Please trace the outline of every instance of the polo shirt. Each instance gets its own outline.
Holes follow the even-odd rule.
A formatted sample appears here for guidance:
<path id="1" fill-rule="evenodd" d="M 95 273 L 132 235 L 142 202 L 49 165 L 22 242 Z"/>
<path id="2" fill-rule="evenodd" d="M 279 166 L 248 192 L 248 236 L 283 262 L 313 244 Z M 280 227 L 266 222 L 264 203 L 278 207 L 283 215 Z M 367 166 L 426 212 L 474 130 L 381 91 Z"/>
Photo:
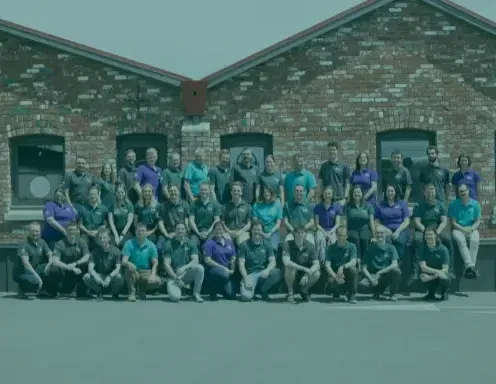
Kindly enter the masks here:
<path id="1" fill-rule="evenodd" d="M 121 262 L 121 252 L 115 245 L 110 245 L 106 250 L 102 246 L 98 246 L 91 252 L 89 262 L 94 264 L 94 271 L 100 274 L 107 275 L 111 273 Z"/>
<path id="2" fill-rule="evenodd" d="M 391 244 L 386 243 L 384 244 L 371 243 L 367 248 L 364 257 L 363 264 L 366 265 L 370 273 L 375 273 L 391 265 L 394 260 L 398 260 L 398 254 L 396 248 Z"/>
<path id="3" fill-rule="evenodd" d="M 454 218 L 458 224 L 464 227 L 470 226 L 474 224 L 481 216 L 481 206 L 477 201 L 473 199 L 469 199 L 465 205 L 459 197 L 450 203 L 448 210 L 448 216 Z"/>
<path id="4" fill-rule="evenodd" d="M 66 264 L 70 264 L 76 262 L 84 256 L 89 254 L 88 246 L 84 240 L 77 236 L 75 240 L 72 244 L 67 238 L 65 238 L 57 242 L 54 247 L 53 255 L 59 258 L 62 262 Z"/>
<path id="5" fill-rule="evenodd" d="M 323 189 L 324 188 L 331 186 L 334 192 L 334 200 L 341 200 L 347 197 L 345 194 L 345 188 L 350 179 L 351 174 L 350 169 L 348 165 L 343 163 L 336 163 L 329 160 L 322 164 L 319 170 L 318 178 L 322 180 Z"/>
<path id="6" fill-rule="evenodd" d="M 232 260 L 236 256 L 236 252 L 232 241 L 228 239 L 224 239 L 224 244 L 222 244 L 220 240 L 213 238 L 206 241 L 204 245 L 204 257 L 209 257 L 214 261 L 222 266 L 229 267 Z"/>
<path id="7" fill-rule="evenodd" d="M 112 213 L 115 228 L 120 232 L 124 229 L 127 223 L 129 214 L 134 214 L 134 207 L 129 201 L 125 201 L 122 205 L 115 202 L 112 204 L 109 210 L 109 213 Z"/>
<path id="8" fill-rule="evenodd" d="M 383 201 L 378 205 L 376 206 L 375 213 L 375 217 L 382 225 L 391 230 L 394 231 L 399 227 L 405 219 L 410 217 L 410 213 L 408 205 L 405 201 L 400 200 L 391 205 L 387 201 Z"/>
<path id="9" fill-rule="evenodd" d="M 467 171 L 463 172 L 460 170 L 456 171 L 453 175 L 451 182 L 454 186 L 458 187 L 459 185 L 463 184 L 467 185 L 469 191 L 469 195 L 471 199 L 477 200 L 477 185 L 481 180 L 480 176 L 477 172 L 472 169 L 468 169 Z"/>
<path id="10" fill-rule="evenodd" d="M 356 205 L 353 203 L 347 203 L 344 208 L 343 215 L 346 216 L 348 230 L 353 231 L 359 231 L 365 228 L 370 226 L 370 216 L 374 216 L 375 212 L 374 208 L 371 203 L 366 203 L 362 205 Z"/>
<path id="11" fill-rule="evenodd" d="M 124 184 L 126 191 L 128 191 L 134 187 L 136 171 L 136 169 L 134 165 L 127 164 L 122 168 L 119 171 L 117 176 L 120 183 Z"/>
<path id="12" fill-rule="evenodd" d="M 221 211 L 221 206 L 217 202 L 210 200 L 204 203 L 200 198 L 193 203 L 193 205 L 191 208 L 191 215 L 193 215 L 196 226 L 199 231 L 204 231 L 210 229 L 214 221 L 215 217 L 220 217 L 222 212 Z"/>
<path id="13" fill-rule="evenodd" d="M 387 185 L 391 185 L 395 187 L 397 196 L 397 198 L 401 200 L 405 198 L 405 193 L 407 187 L 413 184 L 410 172 L 406 167 L 402 166 L 398 168 L 393 168 L 391 169 L 383 175 L 383 184 L 382 191 L 385 195 Z"/>
<path id="14" fill-rule="evenodd" d="M 243 163 L 240 164 L 236 164 L 232 167 L 231 176 L 231 182 L 241 182 L 243 186 L 242 195 L 242 199 L 251 204 L 254 200 L 255 186 L 259 177 L 259 170 L 258 166 L 250 164 L 247 168 Z"/>
<path id="15" fill-rule="evenodd" d="M 81 173 L 77 172 L 71 172 L 66 176 L 64 184 L 64 188 L 68 189 L 70 198 L 72 203 L 82 204 L 87 202 L 89 197 L 89 191 L 91 187 L 97 184 L 97 180 L 95 176 L 91 174 L 84 172 Z"/>
<path id="16" fill-rule="evenodd" d="M 280 187 L 284 185 L 284 179 L 282 173 L 278 171 L 274 171 L 273 173 L 270 173 L 264 170 L 264 171 L 260 173 L 258 180 L 258 184 L 260 185 L 260 197 L 263 198 L 264 188 L 267 187 L 271 187 L 275 192 L 277 198 L 281 197 Z"/>
<path id="17" fill-rule="evenodd" d="M 268 266 L 269 258 L 274 257 L 273 250 L 272 246 L 267 241 L 263 239 L 258 243 L 253 242 L 251 239 L 249 239 L 240 245 L 238 254 L 239 258 L 245 260 L 245 266 L 247 274 L 257 273 L 262 271 Z"/>
<path id="18" fill-rule="evenodd" d="M 43 227 L 41 236 L 45 241 L 57 240 L 63 237 L 63 234 L 54 228 L 46 222 L 47 219 L 51 217 L 60 225 L 65 228 L 71 222 L 76 221 L 76 213 L 72 207 L 67 203 L 59 204 L 53 201 L 48 201 L 45 205 L 43 209 L 43 214 L 45 221 L 45 223 Z"/>
<path id="19" fill-rule="evenodd" d="M 179 200 L 176 204 L 171 201 L 167 201 L 163 203 L 159 206 L 158 213 L 159 219 L 163 220 L 165 228 L 167 232 L 174 232 L 176 224 L 180 222 L 186 223 L 186 219 L 188 219 L 190 215 L 190 207 L 188 203 L 183 200 Z"/>
<path id="20" fill-rule="evenodd" d="M 442 244 L 437 244 L 434 248 L 430 248 L 426 245 L 424 245 L 423 250 L 420 256 L 419 260 L 425 262 L 428 267 L 433 268 L 438 270 L 442 269 L 443 265 L 450 265 L 450 257 L 448 249 Z"/>
<path id="21" fill-rule="evenodd" d="M 288 219 L 289 223 L 292 227 L 299 226 L 305 226 L 312 220 L 313 216 L 313 212 L 309 204 L 305 202 L 300 203 L 293 201 L 289 202 L 291 203 L 286 203 L 284 207 L 283 213 L 283 217 Z"/>
<path id="22" fill-rule="evenodd" d="M 306 191 L 305 199 L 311 189 L 317 188 L 317 183 L 314 175 L 309 171 L 304 169 L 300 171 L 292 171 L 286 174 L 286 176 L 284 179 L 284 185 L 285 201 L 293 201 L 294 197 L 294 188 L 297 186 L 303 186 Z"/>
<path id="23" fill-rule="evenodd" d="M 99 180 L 100 195 L 101 199 L 101 203 L 108 208 L 109 207 L 111 206 L 115 199 L 115 183 L 107 181 L 101 180 Z"/>
<path id="24" fill-rule="evenodd" d="M 259 202 L 254 204 L 252 212 L 252 217 L 255 218 L 261 222 L 265 233 L 269 233 L 275 226 L 278 220 L 282 220 L 283 213 L 283 209 L 280 200 L 275 200 L 277 201 L 271 203 Z"/>
<path id="25" fill-rule="evenodd" d="M 136 204 L 134 210 L 139 222 L 145 224 L 148 230 L 154 229 L 159 220 L 158 211 L 160 206 L 156 203 L 146 205 Z"/>
<path id="26" fill-rule="evenodd" d="M 446 200 L 445 187 L 450 184 L 450 179 L 449 172 L 446 168 L 439 166 L 433 166 L 431 163 L 426 166 L 421 168 L 419 176 L 419 181 L 424 184 L 431 183 L 435 186 L 437 198 L 442 201 Z"/>
<path id="27" fill-rule="evenodd" d="M 326 255 L 326 260 L 330 262 L 332 268 L 337 269 L 342 266 L 354 259 L 357 259 L 357 250 L 356 246 L 352 243 L 347 241 L 344 246 L 340 246 L 337 241 L 331 245 L 327 248 Z"/>
<path id="28" fill-rule="evenodd" d="M 200 184 L 204 181 L 208 180 L 208 172 L 209 170 L 207 164 L 199 164 L 195 161 L 189 163 L 186 167 L 184 171 L 184 180 L 188 180 L 193 196 L 198 196 L 200 188 Z"/>
<path id="29" fill-rule="evenodd" d="M 241 229 L 247 225 L 250 221 L 252 216 L 252 208 L 246 201 L 242 200 L 237 204 L 232 201 L 228 202 L 224 207 L 224 222 L 228 229 L 233 230 L 237 230 Z"/>
<path id="30" fill-rule="evenodd" d="M 315 246 L 306 240 L 304 240 L 302 246 L 300 247 L 297 246 L 295 240 L 290 240 L 283 243 L 283 257 L 289 257 L 291 261 L 301 266 L 308 268 L 312 266 L 314 262 L 318 260 L 317 254 Z"/>
<path id="31" fill-rule="evenodd" d="M 424 200 L 416 204 L 413 210 L 413 218 L 420 218 L 421 224 L 425 227 L 436 227 L 436 228 L 440 225 L 442 216 L 447 216 L 446 208 L 444 204 L 438 200 L 435 200 L 434 204 L 430 204 Z"/>
<path id="32" fill-rule="evenodd" d="M 327 231 L 332 229 L 336 224 L 336 220 L 337 216 L 342 216 L 342 209 L 341 205 L 337 203 L 332 203 L 327 209 L 324 203 L 318 203 L 314 208 L 314 215 L 318 217 L 319 223 L 322 228 Z"/>
<path id="33" fill-rule="evenodd" d="M 209 170 L 208 177 L 210 184 L 214 186 L 214 190 L 216 198 L 219 203 L 223 204 L 227 203 L 230 199 L 229 180 L 230 180 L 231 170 L 228 168 L 224 168 L 219 165 Z"/>
<path id="34" fill-rule="evenodd" d="M 17 257 L 14 262 L 13 275 L 16 276 L 22 275 L 25 271 L 25 269 L 21 258 L 28 255 L 29 262 L 34 269 L 35 269 L 41 264 L 48 262 L 48 258 L 51 252 L 47 244 L 43 239 L 33 240 L 27 238 L 19 243 L 17 250 Z"/>
<path id="35" fill-rule="evenodd" d="M 372 187 L 372 183 L 378 181 L 378 176 L 377 172 L 368 168 L 361 170 L 355 169 L 352 173 L 350 177 L 350 185 L 356 185 L 360 186 L 365 195 Z M 375 204 L 377 199 L 376 193 L 373 193 L 366 201 L 372 204 Z"/>
<path id="36" fill-rule="evenodd" d="M 194 243 L 190 240 L 186 239 L 182 242 L 174 238 L 165 242 L 164 247 L 162 253 L 165 258 L 171 258 L 171 263 L 172 269 L 175 271 L 191 262 L 193 255 L 199 255 L 198 249 Z"/>
<path id="37" fill-rule="evenodd" d="M 182 192 L 182 184 L 184 175 L 184 171 L 181 169 L 172 169 L 168 167 L 163 170 L 161 174 L 161 183 L 163 186 L 167 186 L 174 185 L 178 187 L 181 194 Z"/>
<path id="38" fill-rule="evenodd" d="M 140 186 L 142 187 L 147 184 L 150 184 L 152 187 L 154 195 L 158 198 L 160 194 L 159 188 L 161 176 L 161 169 L 156 166 L 153 167 L 148 164 L 141 164 L 136 170 L 134 180 L 139 182 Z"/>
<path id="39" fill-rule="evenodd" d="M 99 204 L 94 207 L 88 204 L 83 205 L 78 212 L 81 221 L 84 226 L 88 230 L 96 230 L 105 225 L 105 221 L 108 213 L 108 209 L 103 204 Z"/>
<path id="40" fill-rule="evenodd" d="M 145 239 L 143 244 L 139 245 L 136 239 L 127 240 L 123 248 L 122 255 L 129 257 L 129 261 L 136 266 L 137 270 L 147 270 L 151 269 L 152 260 L 158 258 L 158 253 L 155 244 L 149 240 Z"/>

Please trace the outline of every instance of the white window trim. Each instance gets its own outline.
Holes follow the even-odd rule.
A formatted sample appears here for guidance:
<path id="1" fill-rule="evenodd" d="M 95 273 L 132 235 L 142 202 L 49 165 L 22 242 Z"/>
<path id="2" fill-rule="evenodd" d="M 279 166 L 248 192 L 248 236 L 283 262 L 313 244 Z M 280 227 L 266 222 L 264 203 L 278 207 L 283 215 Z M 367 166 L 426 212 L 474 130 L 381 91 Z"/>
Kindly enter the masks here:
<path id="1" fill-rule="evenodd" d="M 43 208 L 35 209 L 36 208 L 27 209 L 20 207 L 11 207 L 8 212 L 4 214 L 4 221 L 9 222 L 35 221 L 39 221 L 43 220 Z"/>

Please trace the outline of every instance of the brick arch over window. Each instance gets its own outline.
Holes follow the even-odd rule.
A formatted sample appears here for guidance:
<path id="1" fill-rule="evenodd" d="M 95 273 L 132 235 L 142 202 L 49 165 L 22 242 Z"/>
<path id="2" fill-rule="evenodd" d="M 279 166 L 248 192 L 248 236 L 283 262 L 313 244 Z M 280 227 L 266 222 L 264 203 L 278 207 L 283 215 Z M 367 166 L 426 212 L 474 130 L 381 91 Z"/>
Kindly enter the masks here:
<path id="1" fill-rule="evenodd" d="M 240 161 L 240 156 L 242 149 L 246 147 L 251 149 L 253 154 L 253 163 L 263 168 L 264 162 L 264 158 L 268 155 L 273 153 L 273 135 L 262 133 L 235 133 L 233 134 L 228 134 L 220 136 L 220 141 L 221 149 L 226 149 L 230 150 L 231 158 L 231 165 L 233 165 Z"/>
<path id="2" fill-rule="evenodd" d="M 157 165 L 162 168 L 166 168 L 167 164 L 168 141 L 166 135 L 154 133 L 131 133 L 129 134 L 119 135 L 116 139 L 116 150 L 117 156 L 116 163 L 119 170 L 123 165 L 124 167 L 126 153 L 129 149 L 133 149 L 136 153 L 136 165 L 138 166 L 146 162 L 146 150 L 152 147 L 158 150 L 158 156 Z"/>
<path id="3" fill-rule="evenodd" d="M 428 145 L 436 145 L 436 132 L 414 129 L 400 129 L 378 132 L 376 138 L 377 170 L 379 174 L 379 196 L 383 195 L 385 183 L 391 172 L 392 168 L 391 155 L 396 149 L 403 153 L 403 164 L 410 172 L 413 182 L 410 202 L 414 202 L 422 199 L 422 193 L 419 180 L 419 175 L 421 167 L 427 163 L 426 149 Z"/>

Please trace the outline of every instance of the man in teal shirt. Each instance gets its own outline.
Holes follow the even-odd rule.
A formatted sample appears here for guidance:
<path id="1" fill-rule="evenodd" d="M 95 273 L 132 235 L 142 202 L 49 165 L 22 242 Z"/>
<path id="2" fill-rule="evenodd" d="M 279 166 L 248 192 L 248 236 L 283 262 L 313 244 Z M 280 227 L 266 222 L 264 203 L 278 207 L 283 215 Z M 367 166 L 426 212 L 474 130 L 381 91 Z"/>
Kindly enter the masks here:
<path id="1" fill-rule="evenodd" d="M 203 182 L 208 180 L 208 173 L 209 171 L 208 166 L 204 163 L 205 155 L 205 151 L 201 148 L 197 148 L 195 152 L 195 160 L 189 163 L 186 167 L 184 171 L 184 187 L 186 198 L 188 202 L 193 203 L 198 197 L 200 190 L 200 186 Z"/>
<path id="2" fill-rule="evenodd" d="M 146 225 L 142 223 L 138 223 L 136 227 L 136 238 L 126 241 L 122 253 L 123 256 L 121 265 L 125 268 L 125 275 L 127 284 L 129 291 L 129 295 L 128 300 L 132 302 L 136 301 L 136 289 L 138 289 L 139 299 L 146 300 L 146 292 L 149 290 L 158 289 L 163 283 L 162 279 L 157 275 L 158 261 L 158 254 L 156 246 L 146 238 Z"/>
<path id="3" fill-rule="evenodd" d="M 296 154 L 293 159 L 294 169 L 286 175 L 284 182 L 284 188 L 285 198 L 286 202 L 292 202 L 294 197 L 294 190 L 296 186 L 300 185 L 304 187 L 306 192 L 305 201 L 311 201 L 314 196 L 315 191 L 317 184 L 315 177 L 312 173 L 304 168 L 304 160 L 301 154 Z"/>

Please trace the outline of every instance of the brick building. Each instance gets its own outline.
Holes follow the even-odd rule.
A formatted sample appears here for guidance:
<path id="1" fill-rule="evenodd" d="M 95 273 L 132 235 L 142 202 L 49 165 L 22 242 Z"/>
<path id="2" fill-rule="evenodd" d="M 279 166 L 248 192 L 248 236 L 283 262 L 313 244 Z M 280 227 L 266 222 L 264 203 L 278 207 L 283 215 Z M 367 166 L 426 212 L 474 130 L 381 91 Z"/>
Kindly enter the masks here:
<path id="1" fill-rule="evenodd" d="M 289 169 L 294 153 L 304 153 L 309 169 L 316 171 L 327 156 L 326 143 L 333 139 L 342 142 L 342 157 L 352 165 L 359 150 L 368 152 L 374 166 L 380 170 L 389 166 L 388 159 L 393 148 L 400 148 L 412 162 L 412 172 L 424 157 L 426 144 L 435 143 L 440 148 L 442 162 L 452 170 L 456 169 L 456 158 L 461 151 L 472 155 L 474 166 L 484 178 L 481 200 L 485 219 L 483 234 L 488 239 L 495 234 L 487 224 L 495 198 L 495 144 L 494 121 L 496 117 L 496 24 L 447 1 L 435 0 L 377 1 L 366 2 L 212 75 L 199 82 L 4 21 L 0 22 L 0 180 L 0 239 L 10 244 L 23 233 L 23 226 L 27 221 L 41 218 L 41 202 L 58 184 L 65 171 L 73 169 L 76 155 L 88 159 L 92 171 L 98 173 L 103 162 L 110 161 L 119 164 L 126 149 L 133 146 L 141 159 L 147 146 L 158 147 L 161 166 L 165 165 L 167 152 L 178 151 L 185 161 L 191 160 L 195 147 L 202 146 L 211 151 L 210 162 L 214 165 L 219 148 L 232 148 L 233 161 L 241 147 L 252 146 L 259 159 L 272 152 L 282 168 Z M 191 115 L 204 115 L 192 120 Z"/>

